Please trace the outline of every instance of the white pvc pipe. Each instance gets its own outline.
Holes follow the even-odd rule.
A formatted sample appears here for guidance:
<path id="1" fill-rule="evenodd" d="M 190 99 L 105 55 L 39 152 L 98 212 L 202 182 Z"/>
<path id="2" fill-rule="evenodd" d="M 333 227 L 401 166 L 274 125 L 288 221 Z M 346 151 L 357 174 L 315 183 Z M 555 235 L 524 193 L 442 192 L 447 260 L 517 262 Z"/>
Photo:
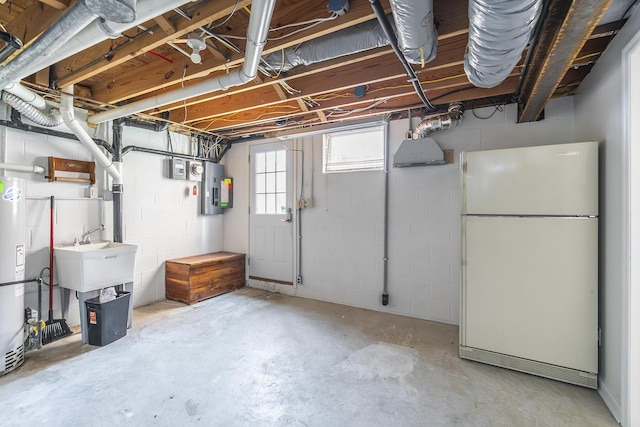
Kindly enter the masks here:
<path id="1" fill-rule="evenodd" d="M 24 86 L 18 81 L 10 82 L 3 90 L 4 90 L 16 96 L 29 103 L 35 107 L 39 110 L 44 110 L 46 107 L 46 103 L 43 97 L 37 94 L 31 90 Z"/>
<path id="2" fill-rule="evenodd" d="M 113 179 L 114 184 L 122 184 L 122 177 L 120 171 L 117 165 L 103 153 L 84 129 L 75 117 L 73 102 L 73 85 L 66 88 L 66 93 L 62 92 L 60 113 L 63 118 L 64 122 L 71 131 L 90 152 L 97 161 L 107 172 Z"/>
<path id="3" fill-rule="evenodd" d="M 20 80 L 42 69 L 46 68 L 105 40 L 109 38 L 100 25 L 100 20 L 95 20 L 57 50 L 56 54 L 36 60 L 28 67 L 15 76 L 15 80 Z M 136 18 L 133 22 L 127 23 L 116 23 L 108 21 L 106 22 L 113 32 L 118 34 L 129 29 L 137 26 L 186 3 L 186 0 L 138 0 L 136 7 Z"/>
<path id="4" fill-rule="evenodd" d="M 256 77 L 259 62 L 267 37 L 270 23 L 276 0 L 255 0 L 252 4 L 252 8 L 247 31 L 247 38 L 245 60 L 242 68 L 196 84 L 135 102 L 110 110 L 93 115 L 88 120 L 92 125 L 115 119 L 201 95 L 248 83 Z"/>
<path id="5" fill-rule="evenodd" d="M 37 166 L 29 166 L 10 164 L 4 163 L 0 163 L 0 169 L 4 169 L 6 170 L 20 172 L 28 172 L 40 174 L 44 174 L 45 170 L 43 167 Z"/>

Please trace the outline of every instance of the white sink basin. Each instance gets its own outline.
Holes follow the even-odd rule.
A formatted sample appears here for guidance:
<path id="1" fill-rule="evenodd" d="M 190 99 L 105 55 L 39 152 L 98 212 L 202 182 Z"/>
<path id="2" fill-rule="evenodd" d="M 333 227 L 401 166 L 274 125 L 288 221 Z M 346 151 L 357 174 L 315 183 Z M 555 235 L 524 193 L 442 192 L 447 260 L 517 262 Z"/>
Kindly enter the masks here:
<path id="1" fill-rule="evenodd" d="M 60 245 L 54 247 L 55 270 L 60 286 L 77 291 L 86 292 L 133 281 L 135 262 L 136 245 L 125 244 L 107 241 L 102 241 L 83 245 Z"/>

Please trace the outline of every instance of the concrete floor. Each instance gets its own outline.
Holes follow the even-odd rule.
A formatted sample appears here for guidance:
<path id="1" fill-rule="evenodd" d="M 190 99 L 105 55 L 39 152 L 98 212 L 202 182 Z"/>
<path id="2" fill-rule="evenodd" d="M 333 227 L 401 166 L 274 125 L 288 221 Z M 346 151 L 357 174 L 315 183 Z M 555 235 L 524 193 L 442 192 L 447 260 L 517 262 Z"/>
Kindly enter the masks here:
<path id="1" fill-rule="evenodd" d="M 125 337 L 105 347 L 82 346 L 78 334 L 27 354 L 24 367 L 0 379 L 0 425 L 95 426 L 135 425 L 178 426 L 196 424 L 207 426 L 263 425 L 268 426 L 533 426 L 617 426 L 596 391 L 460 359 L 458 355 L 458 327 L 255 290 L 245 289 L 191 306 L 165 301 L 135 310 L 133 327 Z"/>

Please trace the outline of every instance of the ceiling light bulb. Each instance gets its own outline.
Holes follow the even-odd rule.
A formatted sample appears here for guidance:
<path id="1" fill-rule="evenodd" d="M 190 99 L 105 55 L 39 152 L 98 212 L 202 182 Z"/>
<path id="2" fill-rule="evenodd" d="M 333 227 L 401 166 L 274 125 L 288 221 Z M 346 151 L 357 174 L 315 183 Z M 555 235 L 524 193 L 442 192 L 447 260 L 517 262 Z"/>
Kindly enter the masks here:
<path id="1" fill-rule="evenodd" d="M 199 52 L 205 49 L 206 45 L 204 39 L 199 34 L 195 33 L 189 33 L 186 45 L 192 49 L 190 57 L 193 63 L 198 64 L 202 61 Z"/>

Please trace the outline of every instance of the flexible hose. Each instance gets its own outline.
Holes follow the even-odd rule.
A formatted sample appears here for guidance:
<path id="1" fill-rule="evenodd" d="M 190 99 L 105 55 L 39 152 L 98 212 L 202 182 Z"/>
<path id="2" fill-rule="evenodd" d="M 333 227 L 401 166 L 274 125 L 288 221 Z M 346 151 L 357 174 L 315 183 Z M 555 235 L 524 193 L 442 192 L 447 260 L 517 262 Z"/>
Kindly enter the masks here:
<path id="1" fill-rule="evenodd" d="M 35 123 L 47 127 L 53 127 L 61 125 L 63 123 L 63 119 L 58 110 L 53 107 L 48 114 L 38 109 L 34 106 L 9 92 L 3 91 L 2 94 L 2 100 Z"/>

